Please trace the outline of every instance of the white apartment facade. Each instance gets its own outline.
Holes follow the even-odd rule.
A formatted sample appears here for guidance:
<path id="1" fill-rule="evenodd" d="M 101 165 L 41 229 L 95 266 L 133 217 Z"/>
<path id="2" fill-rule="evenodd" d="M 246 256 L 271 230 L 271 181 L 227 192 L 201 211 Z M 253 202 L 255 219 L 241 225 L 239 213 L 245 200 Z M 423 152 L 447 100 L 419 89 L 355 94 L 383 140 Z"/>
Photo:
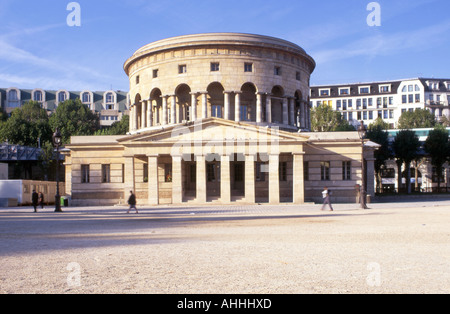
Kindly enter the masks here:
<path id="1" fill-rule="evenodd" d="M 13 110 L 21 106 L 28 101 L 35 101 L 41 103 L 43 108 L 50 112 L 54 112 L 60 103 L 70 99 L 74 100 L 78 98 L 81 102 L 89 107 L 93 112 L 98 114 L 100 119 L 100 124 L 102 127 L 109 126 L 116 122 L 120 121 L 123 115 L 129 115 L 129 98 L 127 92 L 110 90 L 108 91 L 92 91 L 88 90 L 78 91 L 71 91 L 63 89 L 59 90 L 45 90 L 40 88 L 30 89 L 23 89 L 14 87 L 8 88 L 0 88 L 0 106 L 5 113 L 10 115 Z"/>
<path id="2" fill-rule="evenodd" d="M 312 86 L 310 90 L 310 103 L 313 108 L 323 104 L 329 105 L 335 110 L 341 112 L 343 118 L 356 126 L 362 121 L 368 126 L 379 117 L 389 124 L 391 128 L 396 128 L 399 119 L 402 113 L 406 111 L 413 111 L 416 109 L 428 109 L 435 115 L 438 120 L 445 116 L 450 119 L 450 79 L 414 78 L 402 80 L 365 83 L 357 83 L 333 85 Z"/>

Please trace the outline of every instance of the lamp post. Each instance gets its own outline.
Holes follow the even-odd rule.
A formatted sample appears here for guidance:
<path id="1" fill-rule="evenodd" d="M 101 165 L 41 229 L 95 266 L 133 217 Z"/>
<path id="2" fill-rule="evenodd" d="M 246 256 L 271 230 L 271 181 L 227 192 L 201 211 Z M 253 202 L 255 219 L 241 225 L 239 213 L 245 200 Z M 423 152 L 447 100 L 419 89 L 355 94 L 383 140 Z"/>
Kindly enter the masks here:
<path id="1" fill-rule="evenodd" d="M 62 143 L 62 137 L 60 132 L 58 128 L 57 127 L 52 137 L 53 145 L 56 149 L 56 185 L 55 206 L 55 212 L 62 212 L 60 199 L 59 182 L 59 149 Z"/>
<path id="2" fill-rule="evenodd" d="M 363 209 L 368 209 L 366 202 L 365 181 L 365 172 L 364 151 L 364 139 L 366 135 L 367 130 L 365 126 L 363 121 L 361 121 L 359 126 L 358 129 L 359 138 L 361 139 L 362 150 L 361 157 L 361 167 L 362 171 L 361 180 L 362 181 L 360 189 L 360 208 Z"/>

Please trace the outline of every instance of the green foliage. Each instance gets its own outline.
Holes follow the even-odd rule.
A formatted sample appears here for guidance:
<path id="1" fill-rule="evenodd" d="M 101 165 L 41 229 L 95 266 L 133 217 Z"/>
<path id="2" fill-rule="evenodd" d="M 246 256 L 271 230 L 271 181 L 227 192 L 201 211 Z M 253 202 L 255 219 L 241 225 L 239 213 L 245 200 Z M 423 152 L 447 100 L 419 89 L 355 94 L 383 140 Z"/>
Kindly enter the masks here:
<path id="1" fill-rule="evenodd" d="M 431 164 L 436 168 L 438 176 L 438 187 L 440 186 L 441 176 L 443 165 L 447 160 L 449 156 L 449 134 L 445 127 L 438 124 L 429 134 L 424 147 L 426 152 L 430 155 L 431 159 Z"/>
<path id="2" fill-rule="evenodd" d="M 122 117 L 121 121 L 113 123 L 111 127 L 96 131 L 94 135 L 126 135 L 129 131 L 129 117 L 130 116 L 126 115 Z"/>
<path id="3" fill-rule="evenodd" d="M 382 118 L 377 118 L 368 128 L 367 134 L 367 138 L 382 146 L 374 152 L 374 157 L 376 158 L 375 163 L 375 171 L 377 175 L 377 185 L 380 185 L 381 171 L 382 167 L 386 164 L 386 160 L 392 157 L 391 151 L 389 150 L 388 131 L 389 124 L 383 121 Z"/>
<path id="4" fill-rule="evenodd" d="M 353 131 L 355 130 L 353 126 L 349 125 L 347 121 L 342 119 L 341 113 L 332 109 L 332 107 L 324 104 L 319 106 L 312 109 L 311 114 L 311 127 L 313 132 L 323 132 L 346 131 Z"/>
<path id="5" fill-rule="evenodd" d="M 44 143 L 48 141 L 51 141 L 52 131 L 49 125 L 49 119 L 46 110 L 42 108 L 38 102 L 31 101 L 26 103 L 21 107 L 14 110 L 10 118 L 6 122 L 2 122 L 0 129 L 0 141 L 4 141 L 8 140 L 9 142 L 14 144 L 35 147 L 37 147 L 39 142 Z"/>
<path id="6" fill-rule="evenodd" d="M 436 122 L 435 116 L 427 109 L 417 109 L 413 112 L 407 111 L 403 112 L 398 122 L 398 129 L 405 129 L 426 128 L 432 128 L 435 126 Z"/>
<path id="7" fill-rule="evenodd" d="M 419 139 L 415 132 L 411 130 L 401 130 L 397 135 L 393 144 L 395 154 L 395 158 L 397 158 L 397 164 L 400 166 L 403 162 L 406 168 L 407 178 L 406 182 L 407 182 L 408 193 L 411 193 L 410 176 L 410 165 L 412 161 L 418 157 L 418 149 L 420 148 L 420 144 Z M 399 188 L 401 185 L 401 176 L 398 176 L 399 180 Z M 401 173 L 401 171 L 398 172 Z"/>
<path id="8" fill-rule="evenodd" d="M 87 105 L 82 104 L 78 98 L 77 100 L 68 100 L 59 104 L 55 112 L 50 116 L 50 126 L 52 130 L 59 128 L 62 136 L 63 143 L 65 144 L 69 143 L 71 136 L 82 136 L 93 135 L 99 128 L 99 117 L 89 109 Z"/>

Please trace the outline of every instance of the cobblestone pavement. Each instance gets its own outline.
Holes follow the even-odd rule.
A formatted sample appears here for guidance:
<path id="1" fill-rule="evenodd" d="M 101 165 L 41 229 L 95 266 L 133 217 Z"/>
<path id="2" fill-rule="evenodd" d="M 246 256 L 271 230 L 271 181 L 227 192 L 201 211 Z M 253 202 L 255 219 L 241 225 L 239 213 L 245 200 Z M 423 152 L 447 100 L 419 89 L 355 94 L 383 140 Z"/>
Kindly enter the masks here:
<path id="1" fill-rule="evenodd" d="M 161 206 L 157 208 L 141 207 L 138 214 L 126 214 L 126 207 L 99 207 L 63 208 L 64 213 L 54 213 L 50 207 L 36 214 L 29 207 L 0 209 L 0 293 L 220 293 L 268 293 L 450 293 L 450 200 L 429 200 L 429 201 L 369 204 L 370 210 L 359 210 L 358 204 L 336 204 L 334 212 L 320 211 L 320 205 L 308 204 L 301 206 L 288 205 L 276 206 L 263 205 L 207 206 Z"/>

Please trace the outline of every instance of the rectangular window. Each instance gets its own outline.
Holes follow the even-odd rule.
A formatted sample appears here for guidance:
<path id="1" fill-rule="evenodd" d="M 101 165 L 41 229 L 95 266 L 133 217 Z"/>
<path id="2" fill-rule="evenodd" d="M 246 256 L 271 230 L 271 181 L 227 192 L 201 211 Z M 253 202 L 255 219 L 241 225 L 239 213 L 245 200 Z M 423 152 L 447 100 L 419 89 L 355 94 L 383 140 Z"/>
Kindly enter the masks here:
<path id="1" fill-rule="evenodd" d="M 402 104 L 406 104 L 407 102 L 407 95 L 402 95 Z"/>
<path id="2" fill-rule="evenodd" d="M 107 165 L 102 165 L 102 183 L 109 183 L 111 182 L 110 171 L 110 166 L 109 164 Z"/>
<path id="3" fill-rule="evenodd" d="M 342 180 L 347 181 L 351 180 L 351 161 L 344 161 L 342 164 Z"/>
<path id="4" fill-rule="evenodd" d="M 164 172 L 165 174 L 165 180 L 166 184 L 168 182 L 172 182 L 172 164 L 165 164 L 165 170 L 164 168 L 165 172 Z"/>
<path id="5" fill-rule="evenodd" d="M 81 165 L 81 183 L 90 183 L 90 166 L 88 165 Z"/>
<path id="6" fill-rule="evenodd" d="M 300 72 L 296 72 L 296 80 L 299 81 L 301 80 L 301 73 Z"/>
<path id="7" fill-rule="evenodd" d="M 360 90 L 360 94 L 369 94 L 370 90 L 370 88 L 368 87 L 360 87 L 359 92 Z"/>
<path id="8" fill-rule="evenodd" d="M 309 163 L 308 161 L 304 161 L 303 169 L 304 171 L 304 181 L 309 181 Z"/>
<path id="9" fill-rule="evenodd" d="M 253 72 L 253 64 L 251 63 L 245 63 L 244 66 L 244 72 Z"/>
<path id="10" fill-rule="evenodd" d="M 257 162 L 256 165 L 255 177 L 257 182 L 264 182 L 265 180 L 266 169 L 268 168 L 268 163 Z"/>
<path id="11" fill-rule="evenodd" d="M 420 94 L 415 94 L 415 101 L 416 103 L 420 103 Z"/>
<path id="12" fill-rule="evenodd" d="M 152 76 L 153 78 L 157 78 L 158 76 L 158 69 L 154 69 L 152 73 L 153 75 Z"/>
<path id="13" fill-rule="evenodd" d="M 282 72 L 281 71 L 281 67 L 277 66 L 275 66 L 274 69 L 274 75 L 279 76 L 281 76 Z"/>
<path id="14" fill-rule="evenodd" d="M 187 73 L 187 65 L 179 65 L 179 69 L 178 70 L 179 74 L 182 74 Z"/>
<path id="15" fill-rule="evenodd" d="M 240 108 L 240 121 L 250 121 L 249 107 L 246 105 L 241 105 Z"/>
<path id="16" fill-rule="evenodd" d="M 321 97 L 322 96 L 329 96 L 330 94 L 330 90 L 328 89 L 324 89 L 319 91 Z"/>
<path id="17" fill-rule="evenodd" d="M 287 180 L 287 162 L 280 162 L 279 165 L 279 181 L 282 182 L 286 182 Z"/>
<path id="18" fill-rule="evenodd" d="M 138 74 L 136 77 L 136 84 L 137 86 L 140 82 L 140 77 Z"/>
<path id="19" fill-rule="evenodd" d="M 211 108 L 211 113 L 212 117 L 222 118 L 222 106 L 220 105 L 212 105 Z"/>
<path id="20" fill-rule="evenodd" d="M 321 180 L 324 181 L 329 181 L 330 179 L 330 162 L 321 162 Z"/>
<path id="21" fill-rule="evenodd" d="M 208 163 L 207 166 L 207 182 L 219 182 L 220 171 L 220 167 L 219 164 L 215 163 Z"/>
<path id="22" fill-rule="evenodd" d="M 212 64 L 211 62 L 211 68 L 210 66 L 211 72 L 215 72 L 220 71 L 220 63 L 213 62 Z"/>
<path id="23" fill-rule="evenodd" d="M 340 89 L 339 92 L 340 95 L 349 95 L 350 93 L 349 94 L 349 89 L 347 88 L 342 88 L 344 89 Z"/>
<path id="24" fill-rule="evenodd" d="M 143 181 L 144 183 L 148 182 L 149 172 L 148 162 L 147 164 L 146 162 L 143 166 Z"/>

